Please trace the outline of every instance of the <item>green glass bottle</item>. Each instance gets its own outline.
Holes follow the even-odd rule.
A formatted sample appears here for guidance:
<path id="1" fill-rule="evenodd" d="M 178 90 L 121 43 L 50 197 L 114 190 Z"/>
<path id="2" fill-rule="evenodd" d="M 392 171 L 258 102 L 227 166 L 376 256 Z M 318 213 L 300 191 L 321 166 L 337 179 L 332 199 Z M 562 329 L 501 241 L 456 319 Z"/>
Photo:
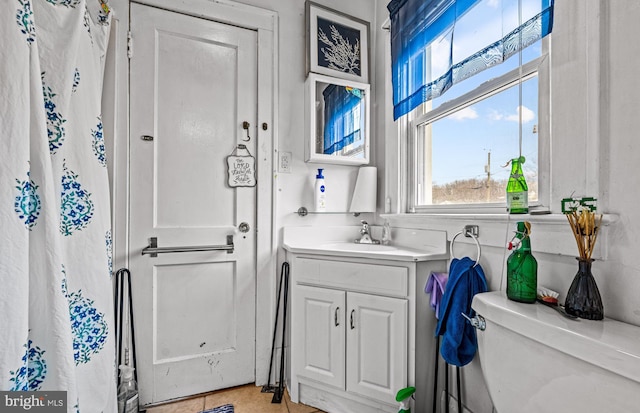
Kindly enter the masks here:
<path id="1" fill-rule="evenodd" d="M 523 214 L 528 213 L 528 187 L 523 173 L 522 166 L 525 162 L 525 157 L 521 156 L 511 160 L 511 171 L 506 190 L 507 209 L 510 214 Z"/>
<path id="2" fill-rule="evenodd" d="M 535 303 L 537 295 L 537 262 L 531 253 L 530 236 L 530 224 L 527 222 L 517 222 L 517 231 L 516 236 L 520 241 L 520 245 L 516 250 L 512 252 L 507 261 L 507 297 L 512 300 L 527 303 Z"/>

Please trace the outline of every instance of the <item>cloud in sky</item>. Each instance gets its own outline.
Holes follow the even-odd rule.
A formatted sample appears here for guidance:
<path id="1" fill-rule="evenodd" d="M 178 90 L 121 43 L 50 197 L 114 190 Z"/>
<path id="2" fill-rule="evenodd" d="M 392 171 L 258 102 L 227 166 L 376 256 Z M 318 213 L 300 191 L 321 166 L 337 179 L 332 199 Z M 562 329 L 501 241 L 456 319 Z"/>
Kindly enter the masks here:
<path id="1" fill-rule="evenodd" d="M 460 110 L 449 116 L 450 119 L 458 121 L 462 121 L 468 119 L 474 119 L 478 118 L 478 115 L 476 111 L 471 107 L 467 107 L 461 110 Z"/>
<path id="2" fill-rule="evenodd" d="M 489 119 L 497 121 L 502 120 L 517 122 L 521 121 L 520 120 L 520 113 L 522 110 L 522 123 L 527 123 L 532 121 L 536 118 L 535 112 L 525 106 L 517 106 L 515 114 L 509 114 L 501 113 L 497 111 L 493 111 L 488 115 Z"/>

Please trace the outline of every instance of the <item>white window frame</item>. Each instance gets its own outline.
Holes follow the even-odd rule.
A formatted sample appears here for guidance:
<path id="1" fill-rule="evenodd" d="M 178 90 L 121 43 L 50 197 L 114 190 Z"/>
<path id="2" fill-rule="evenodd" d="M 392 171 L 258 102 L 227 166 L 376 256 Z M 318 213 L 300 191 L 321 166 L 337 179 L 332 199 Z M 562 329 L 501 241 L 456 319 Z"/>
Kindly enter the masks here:
<path id="1" fill-rule="evenodd" d="M 402 207 L 406 213 L 473 213 L 488 214 L 505 213 L 506 203 L 485 203 L 442 205 L 417 205 L 418 181 L 417 156 L 417 131 L 420 126 L 427 123 L 432 123 L 476 102 L 518 84 L 520 80 L 524 81 L 531 78 L 537 74 L 538 78 L 538 200 L 529 206 L 530 212 L 539 211 L 548 211 L 551 197 L 550 178 L 551 161 L 550 112 L 549 40 L 547 36 L 542 41 L 542 52 L 541 56 L 498 77 L 483 83 L 473 90 L 442 104 L 434 109 L 422 114 L 416 109 L 398 120 L 398 133 L 401 138 L 400 158 L 401 172 L 400 198 Z"/>

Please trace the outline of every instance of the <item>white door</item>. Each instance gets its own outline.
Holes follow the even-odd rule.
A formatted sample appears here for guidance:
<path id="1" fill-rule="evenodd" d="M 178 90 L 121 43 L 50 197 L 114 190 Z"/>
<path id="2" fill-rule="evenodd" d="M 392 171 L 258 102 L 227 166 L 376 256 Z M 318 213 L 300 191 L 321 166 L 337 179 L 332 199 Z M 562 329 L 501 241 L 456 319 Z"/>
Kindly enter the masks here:
<path id="1" fill-rule="evenodd" d="M 346 385 L 347 391 L 353 392 L 391 404 L 395 403 L 396 391 L 407 386 L 407 300 L 394 298 L 348 292 L 347 297 L 348 310 L 347 319 L 347 374 Z"/>
<path id="2" fill-rule="evenodd" d="M 292 310 L 296 313 L 292 330 L 296 332 L 292 337 L 292 346 L 298 350 L 292 363 L 295 367 L 295 374 L 322 382 L 344 390 L 345 386 L 345 291 L 305 286 L 296 286 L 296 298 Z"/>
<path id="3" fill-rule="evenodd" d="M 257 120 L 257 37 L 254 31 L 132 3 L 131 18 L 133 53 L 130 64 L 130 265 L 132 276 L 140 401 L 145 405 L 255 381 L 255 357 L 256 187 L 229 187 L 226 157 L 240 144 L 244 144 L 251 154 L 256 154 L 255 127 Z M 153 236 L 159 247 L 226 246 L 228 235 L 232 235 L 233 253 L 223 250 L 161 253 L 155 257 L 141 254 Z M 250 129 L 243 129 L 243 121 L 249 122 Z"/>

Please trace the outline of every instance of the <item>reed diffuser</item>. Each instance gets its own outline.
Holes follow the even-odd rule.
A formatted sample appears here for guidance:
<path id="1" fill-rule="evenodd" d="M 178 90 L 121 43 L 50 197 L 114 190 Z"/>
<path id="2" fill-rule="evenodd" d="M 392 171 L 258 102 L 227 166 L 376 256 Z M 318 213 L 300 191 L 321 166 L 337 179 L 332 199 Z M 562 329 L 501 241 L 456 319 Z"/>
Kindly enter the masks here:
<path id="1" fill-rule="evenodd" d="M 596 283 L 591 270 L 593 252 L 602 222 L 602 214 L 596 214 L 596 198 L 583 198 L 577 199 L 569 198 L 562 200 L 562 211 L 566 216 L 577 244 L 579 255 L 578 259 L 579 268 L 568 291 L 565 303 L 566 312 L 581 318 L 595 320 L 601 320 L 604 316 L 602 300 Z"/>

